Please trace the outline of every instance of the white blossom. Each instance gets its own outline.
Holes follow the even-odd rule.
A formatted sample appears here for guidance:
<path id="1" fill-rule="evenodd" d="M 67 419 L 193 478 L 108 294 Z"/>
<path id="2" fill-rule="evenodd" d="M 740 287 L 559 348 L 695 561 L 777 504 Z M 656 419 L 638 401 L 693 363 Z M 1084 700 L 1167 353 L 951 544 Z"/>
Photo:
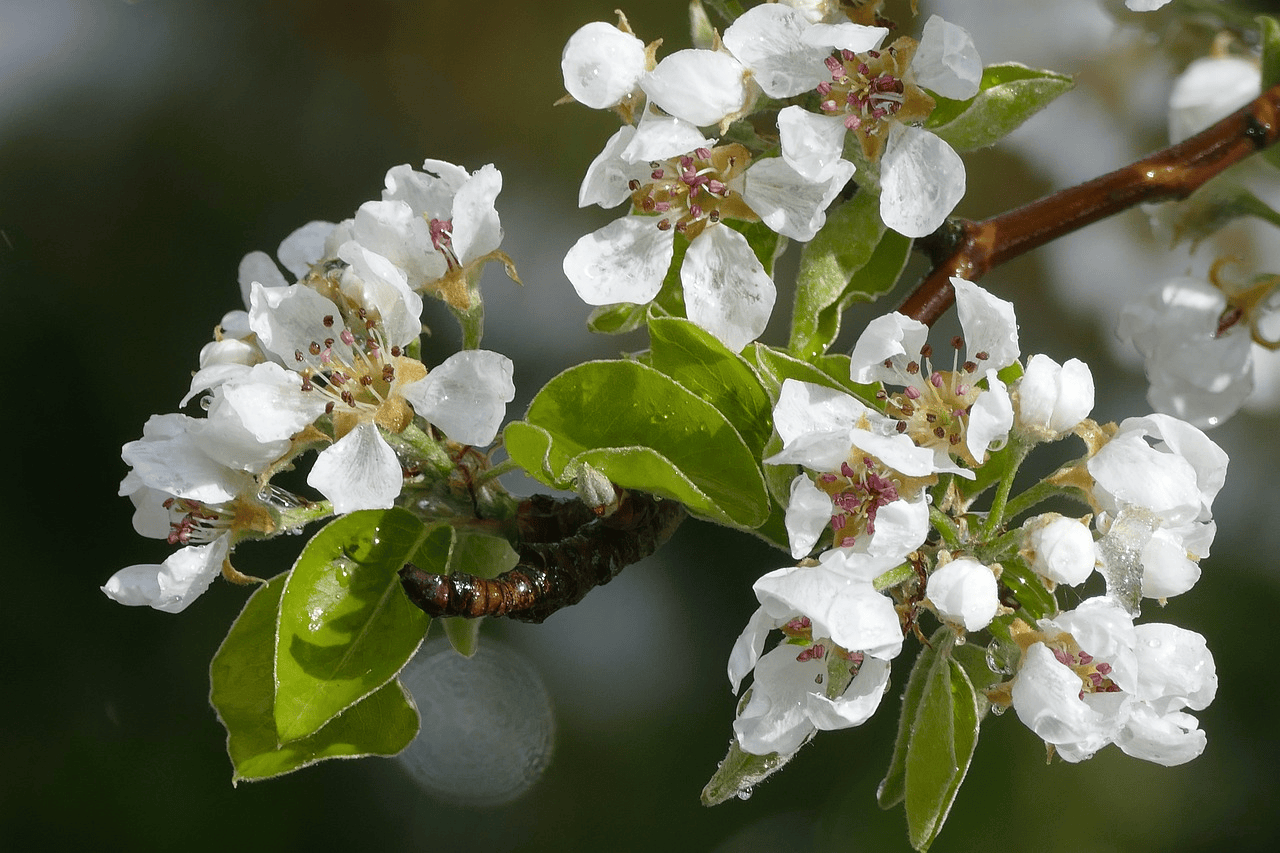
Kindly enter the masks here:
<path id="1" fill-rule="evenodd" d="M 1091 413 L 1094 402 L 1094 385 L 1091 372 L 1084 362 L 1073 358 L 1060 365 L 1044 354 L 1034 354 L 1029 358 L 1025 371 L 1013 390 L 1015 409 L 1015 428 L 1021 433 L 1039 441 L 1054 441 L 1074 428 Z"/>
<path id="2" fill-rule="evenodd" d="M 999 611 L 999 594 L 995 576 L 990 568 L 971 558 L 961 557 L 942 565 L 929 576 L 926 592 L 927 600 L 943 620 L 958 625 L 971 632 L 985 628 Z"/>

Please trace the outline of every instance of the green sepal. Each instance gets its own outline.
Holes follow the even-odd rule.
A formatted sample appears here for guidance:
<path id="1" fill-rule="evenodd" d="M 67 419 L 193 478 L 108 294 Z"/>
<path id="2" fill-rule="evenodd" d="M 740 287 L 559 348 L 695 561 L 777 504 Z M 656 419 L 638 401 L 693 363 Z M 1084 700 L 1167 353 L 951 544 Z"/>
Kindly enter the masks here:
<path id="1" fill-rule="evenodd" d="M 606 334 L 624 334 L 639 328 L 644 324 L 647 314 L 647 306 L 633 303 L 618 303 L 596 307 L 590 313 L 587 320 L 588 330 L 595 333 Z"/>
<path id="2" fill-rule="evenodd" d="M 214 656 L 210 668 L 210 702 L 227 732 L 227 750 L 233 766 L 233 784 L 275 777 L 327 759 L 397 754 L 412 741 L 420 726 L 417 710 L 399 684 L 393 680 L 350 706 L 309 736 L 282 744 L 274 722 L 274 635 L 286 576 L 281 574 L 253 593 Z"/>
<path id="3" fill-rule="evenodd" d="M 1018 63 L 1003 63 L 988 66 L 984 69 L 978 94 L 967 100 L 954 100 L 935 96 L 936 106 L 924 126 L 960 152 L 992 145 L 1074 86 L 1072 77 L 1051 71 L 1034 69 Z"/>
<path id="4" fill-rule="evenodd" d="M 966 774 L 977 743 L 980 720 L 978 695 L 965 669 L 952 655 L 953 636 L 946 627 L 934 634 L 932 641 L 938 650 L 928 665 L 919 699 L 912 714 L 906 752 L 904 790 L 909 840 L 915 850 L 926 851 L 940 832 Z"/>
<path id="5" fill-rule="evenodd" d="M 1058 611 L 1057 599 L 1045 586 L 1041 578 L 1019 557 L 1001 561 L 1002 571 L 999 581 L 1001 585 L 1009 589 L 1020 604 L 1017 615 L 1033 625 L 1038 619 L 1056 615 Z"/>
<path id="6" fill-rule="evenodd" d="M 787 348 L 800 358 L 812 359 L 824 353 L 839 333 L 842 313 L 853 303 L 873 301 L 889 291 L 898 281 L 910 252 L 912 240 L 886 228 L 880 216 L 878 195 L 860 191 L 852 199 L 831 210 L 823 227 L 801 250 L 790 338 Z"/>
<path id="7" fill-rule="evenodd" d="M 771 401 L 754 370 L 742 356 L 732 352 L 713 336 L 687 319 L 673 317 L 655 318 L 649 320 L 651 344 L 650 365 L 712 405 L 732 423 L 756 457 L 761 455 L 772 428 Z"/>
<path id="8" fill-rule="evenodd" d="M 289 575 L 281 599 L 275 642 L 275 725 L 281 744 L 309 736 L 351 706 L 390 682 L 419 647 L 431 620 L 404 595 L 397 572 L 408 561 L 429 572 L 444 572 L 454 543 L 454 530 L 446 524 L 428 528 L 407 509 L 352 512 L 329 523 L 307 543 Z"/>
<path id="9" fill-rule="evenodd" d="M 503 441 L 509 456 L 535 479 L 559 489 L 572 489 L 574 474 L 586 463 L 621 487 L 644 491 L 683 502 L 692 513 L 731 526 L 752 530 L 766 521 L 770 513 L 770 504 L 758 458 L 727 418 L 714 406 L 658 370 L 635 361 L 593 361 L 569 369 L 550 380 L 532 401 L 525 420 L 507 424 Z"/>
<path id="10" fill-rule="evenodd" d="M 721 762 L 701 793 L 701 801 L 704 806 L 715 806 L 735 797 L 744 798 L 750 796 L 754 787 L 787 764 L 794 754 L 784 755 L 777 753 L 757 755 L 743 751 L 735 738 L 730 743 L 726 756 Z"/>
<path id="11" fill-rule="evenodd" d="M 1262 55 L 1261 60 L 1261 88 L 1263 92 L 1280 83 L 1280 22 L 1275 18 L 1267 16 L 1260 16 L 1254 19 L 1259 26 Z M 1263 152 L 1263 157 L 1273 166 L 1280 168 L 1280 147 L 1272 145 Z"/>

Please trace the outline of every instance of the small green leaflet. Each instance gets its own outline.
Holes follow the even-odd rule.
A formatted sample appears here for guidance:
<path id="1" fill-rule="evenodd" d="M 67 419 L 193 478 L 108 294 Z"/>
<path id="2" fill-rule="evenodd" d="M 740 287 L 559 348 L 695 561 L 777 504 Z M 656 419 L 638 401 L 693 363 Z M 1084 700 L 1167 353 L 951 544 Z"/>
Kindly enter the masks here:
<path id="1" fill-rule="evenodd" d="M 1046 70 L 1033 69 L 1018 63 L 1003 63 L 988 66 L 984 69 L 978 95 L 968 100 L 960 101 L 937 97 L 937 106 L 925 124 L 928 129 L 961 152 L 989 146 L 998 141 L 1074 86 L 1071 77 Z"/>

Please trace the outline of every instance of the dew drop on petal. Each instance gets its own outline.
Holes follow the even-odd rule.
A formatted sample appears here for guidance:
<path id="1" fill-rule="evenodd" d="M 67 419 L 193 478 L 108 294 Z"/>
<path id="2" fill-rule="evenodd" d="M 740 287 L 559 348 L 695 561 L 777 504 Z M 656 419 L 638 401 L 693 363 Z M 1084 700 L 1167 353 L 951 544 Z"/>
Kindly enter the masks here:
<path id="1" fill-rule="evenodd" d="M 462 658 L 443 639 L 427 642 L 400 674 L 401 683 L 411 693 L 421 715 L 421 732 L 396 759 L 426 792 L 437 799 L 465 806 L 491 806 L 510 802 L 524 793 L 538 780 L 550 761 L 554 739 L 554 718 L 550 695 L 533 665 L 520 653 L 486 636 L 473 658 Z"/>

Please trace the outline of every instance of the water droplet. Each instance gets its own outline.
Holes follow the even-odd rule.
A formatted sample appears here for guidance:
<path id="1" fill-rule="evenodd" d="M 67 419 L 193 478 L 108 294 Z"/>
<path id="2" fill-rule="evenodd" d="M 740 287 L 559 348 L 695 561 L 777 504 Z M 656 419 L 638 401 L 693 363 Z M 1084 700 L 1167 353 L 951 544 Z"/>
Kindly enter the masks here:
<path id="1" fill-rule="evenodd" d="M 736 794 L 737 798 L 744 801 L 749 800 L 753 793 L 753 789 L 750 785 L 739 790 Z"/>
<path id="2" fill-rule="evenodd" d="M 998 704 L 993 704 L 990 709 L 992 714 L 996 716 L 1000 716 L 1007 710 L 1006 706 Z"/>

